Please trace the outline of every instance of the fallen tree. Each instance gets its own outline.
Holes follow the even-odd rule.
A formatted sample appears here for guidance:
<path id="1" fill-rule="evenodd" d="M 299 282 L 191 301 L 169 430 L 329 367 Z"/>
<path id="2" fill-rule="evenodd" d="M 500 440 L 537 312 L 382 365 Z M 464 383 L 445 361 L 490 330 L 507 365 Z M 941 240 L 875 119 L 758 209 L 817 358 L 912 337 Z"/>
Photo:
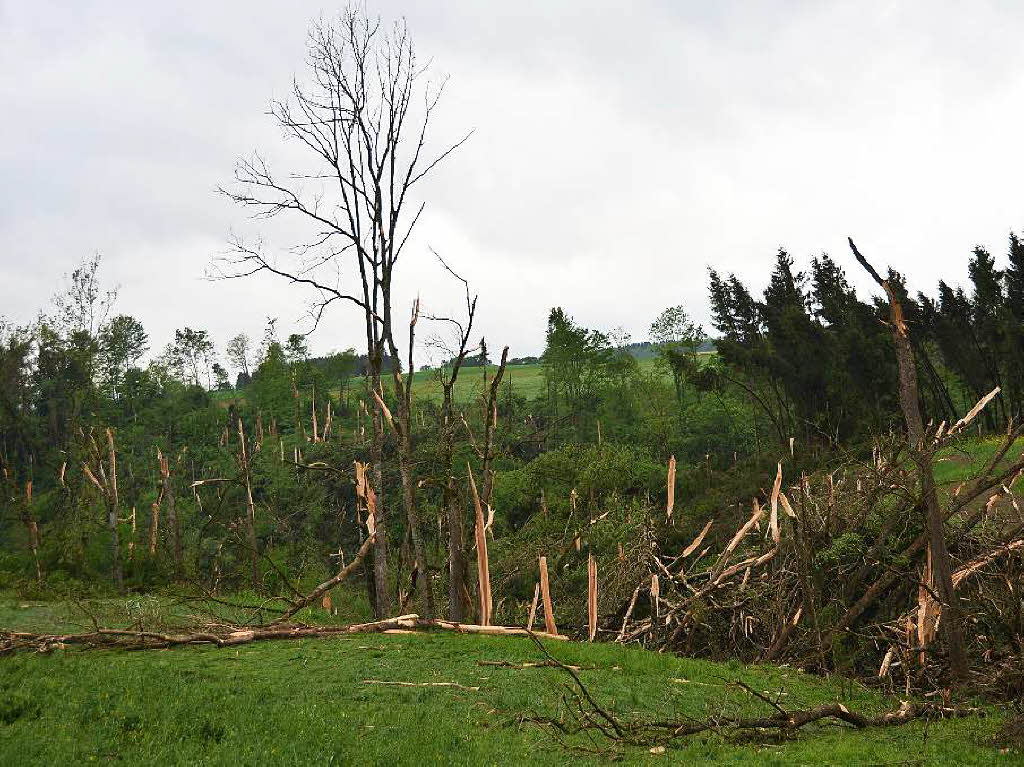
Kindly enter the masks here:
<path id="1" fill-rule="evenodd" d="M 143 650 L 195 645 L 210 645 L 218 647 L 229 647 L 261 641 L 325 638 L 362 633 L 451 631 L 456 633 L 501 636 L 531 636 L 525 628 L 463 624 L 437 619 L 425 619 L 416 614 L 408 614 L 379 621 L 343 626 L 271 625 L 265 628 L 246 628 L 224 624 L 213 624 L 200 631 L 176 634 L 151 631 L 103 628 L 81 633 L 53 634 L 0 630 L 0 656 L 24 651 L 45 652 L 66 648 Z M 538 632 L 532 632 L 537 636 L 552 640 L 567 640 L 568 636 Z"/>
<path id="2" fill-rule="evenodd" d="M 722 714 L 704 719 L 688 718 L 667 721 L 629 720 L 620 719 L 598 701 L 582 681 L 575 667 L 566 664 L 554 657 L 537 637 L 532 638 L 549 663 L 565 672 L 573 682 L 565 687 L 574 698 L 564 707 L 572 719 L 521 715 L 520 721 L 536 724 L 546 728 L 560 741 L 560 736 L 592 731 L 601 734 L 613 747 L 636 746 L 661 749 L 671 741 L 711 731 L 726 737 L 763 737 L 775 733 L 790 735 L 811 724 L 825 720 L 832 720 L 860 729 L 900 726 L 919 719 L 946 719 L 985 715 L 984 710 L 972 707 L 958 708 L 940 704 L 903 701 L 897 709 L 874 715 L 866 715 L 852 710 L 842 703 L 823 704 L 809 709 L 787 710 L 776 701 L 739 680 L 724 683 L 760 701 L 772 710 L 771 714 L 763 716 L 739 716 Z"/>

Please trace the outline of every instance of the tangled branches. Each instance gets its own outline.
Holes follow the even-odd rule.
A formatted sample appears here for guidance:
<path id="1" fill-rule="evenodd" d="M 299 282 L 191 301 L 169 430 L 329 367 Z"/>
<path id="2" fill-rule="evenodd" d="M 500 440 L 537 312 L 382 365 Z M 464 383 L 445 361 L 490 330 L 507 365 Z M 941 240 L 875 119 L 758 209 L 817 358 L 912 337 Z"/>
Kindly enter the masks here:
<path id="1" fill-rule="evenodd" d="M 984 711 L 976 708 L 958 708 L 932 703 L 917 703 L 904 700 L 897 709 L 870 716 L 856 712 L 841 703 L 829 703 L 806 709 L 787 710 L 774 700 L 739 680 L 727 684 L 762 702 L 772 713 L 760 716 L 736 716 L 722 713 L 703 719 L 688 717 L 667 721 L 624 720 L 617 717 L 606 707 L 601 705 L 583 682 L 575 669 L 554 657 L 536 636 L 530 635 L 549 663 L 565 672 L 573 682 L 566 685 L 567 696 L 563 698 L 572 717 L 572 721 L 532 715 L 520 717 L 521 721 L 536 724 L 545 728 L 561 741 L 561 737 L 586 732 L 594 732 L 615 746 L 662 747 L 672 741 L 711 731 L 726 737 L 764 737 L 774 733 L 790 737 L 804 727 L 823 720 L 832 720 L 859 729 L 898 726 L 920 719 L 958 718 L 984 715 Z"/>
<path id="2" fill-rule="evenodd" d="M 921 520 L 922 489 L 904 443 L 892 437 L 877 444 L 870 461 L 852 461 L 828 474 L 785 478 L 781 461 L 770 490 L 753 500 L 750 513 L 732 536 L 721 536 L 720 521 L 709 521 L 690 544 L 675 557 L 664 556 L 653 547 L 646 552 L 650 583 L 642 579 L 627 607 L 624 603 L 618 640 L 714 657 L 737 657 L 750 661 L 789 661 L 811 669 L 869 675 L 893 683 L 898 672 L 905 690 L 944 683 L 948 661 L 938 628 L 945 611 L 931 563 L 929 535 Z M 961 611 L 972 616 L 967 644 L 975 675 L 1024 647 L 1024 623 L 1019 596 L 1014 589 L 1019 556 L 1024 547 L 1024 525 L 1012 484 L 1024 471 L 1024 458 L 1011 451 L 1024 429 L 1011 425 L 982 466 L 962 482 L 942 488 L 943 512 L 953 567 L 952 579 Z M 959 461 L 957 437 L 988 399 L 984 400 L 949 431 L 944 424 L 928 429 L 924 448 L 939 461 Z"/>

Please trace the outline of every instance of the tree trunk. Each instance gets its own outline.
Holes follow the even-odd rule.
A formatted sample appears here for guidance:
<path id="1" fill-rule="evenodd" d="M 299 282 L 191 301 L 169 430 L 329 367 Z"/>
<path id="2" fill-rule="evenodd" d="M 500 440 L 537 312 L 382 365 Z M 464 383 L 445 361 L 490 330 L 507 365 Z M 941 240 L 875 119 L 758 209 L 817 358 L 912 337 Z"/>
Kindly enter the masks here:
<path id="1" fill-rule="evenodd" d="M 968 671 L 964 649 L 962 616 L 952 582 L 952 569 L 944 532 L 943 515 L 939 502 L 934 477 L 932 457 L 925 447 L 925 429 L 919 406 L 916 363 L 899 299 L 888 280 L 883 280 L 859 252 L 851 239 L 849 243 L 857 259 L 886 292 L 890 307 L 890 322 L 897 359 L 899 376 L 899 398 L 907 429 L 910 452 L 918 472 L 924 505 L 925 520 L 933 566 L 933 572 L 945 614 L 939 626 L 947 642 L 951 670 L 955 679 L 963 679 Z"/>
<path id="2" fill-rule="evenodd" d="M 120 555 L 120 546 L 118 524 L 118 502 L 116 450 L 112 430 L 108 427 L 106 431 L 108 446 L 109 470 L 110 474 L 108 482 L 107 494 L 108 498 L 108 516 L 107 521 L 110 534 L 110 547 L 113 579 L 116 590 L 120 593 L 123 589 L 123 576 Z"/>
<path id="3" fill-rule="evenodd" d="M 246 494 L 246 512 L 244 522 L 251 565 L 251 584 L 254 591 L 258 593 L 262 590 L 262 580 L 260 566 L 260 557 L 255 526 L 255 508 L 252 494 L 248 456 L 242 419 L 238 418 L 237 424 L 240 447 L 240 463 Z"/>
<path id="4" fill-rule="evenodd" d="M 373 467 L 373 482 L 377 491 L 376 528 L 373 551 L 374 587 L 372 596 L 376 618 L 381 619 L 388 617 L 391 607 L 388 585 L 388 565 L 386 511 L 384 499 L 382 476 L 383 426 L 379 408 L 375 405 L 372 409 L 370 454 Z M 379 368 L 371 374 L 370 385 L 379 389 L 380 385 Z"/>
<path id="5" fill-rule="evenodd" d="M 447 513 L 449 544 L 449 592 L 451 619 L 456 622 L 465 622 L 469 608 L 464 602 L 463 594 L 467 593 L 466 581 L 468 568 L 465 551 L 463 519 L 454 478 L 449 477 L 444 493 L 444 501 Z"/>
<path id="6" fill-rule="evenodd" d="M 417 574 L 417 588 L 424 617 L 433 619 L 435 611 L 435 601 L 426 556 L 420 517 L 415 502 L 415 481 L 412 475 L 412 446 L 408 430 L 412 427 L 407 409 L 403 406 L 401 416 L 404 421 L 399 441 L 400 472 L 402 484 L 403 502 L 410 531 Z"/>
<path id="7" fill-rule="evenodd" d="M 110 554 L 112 565 L 112 578 L 117 592 L 122 592 L 123 588 L 123 576 L 120 558 L 120 548 L 117 513 L 117 508 L 112 499 L 108 503 L 107 523 L 110 534 Z"/>
<path id="8" fill-rule="evenodd" d="M 174 575 L 176 579 L 181 579 L 183 575 L 183 556 L 179 521 L 176 512 L 176 501 L 173 483 L 169 470 L 169 464 L 164 470 L 163 482 L 167 522 L 170 534 Z"/>

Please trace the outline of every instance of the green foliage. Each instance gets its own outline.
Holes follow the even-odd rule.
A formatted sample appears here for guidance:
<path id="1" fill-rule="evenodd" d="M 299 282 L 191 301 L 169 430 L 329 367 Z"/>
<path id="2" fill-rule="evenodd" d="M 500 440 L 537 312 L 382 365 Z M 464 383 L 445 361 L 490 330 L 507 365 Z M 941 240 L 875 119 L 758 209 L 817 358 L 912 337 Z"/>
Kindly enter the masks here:
<path id="1" fill-rule="evenodd" d="M 548 509 L 561 516 L 568 512 L 570 495 L 575 489 L 582 509 L 598 509 L 611 494 L 636 495 L 645 492 L 655 492 L 664 482 L 664 466 L 654 462 L 645 449 L 612 444 L 602 446 L 570 444 L 562 448 L 545 452 L 521 468 L 498 473 L 495 483 L 494 504 L 514 528 L 540 510 L 540 495 L 543 491 Z"/>

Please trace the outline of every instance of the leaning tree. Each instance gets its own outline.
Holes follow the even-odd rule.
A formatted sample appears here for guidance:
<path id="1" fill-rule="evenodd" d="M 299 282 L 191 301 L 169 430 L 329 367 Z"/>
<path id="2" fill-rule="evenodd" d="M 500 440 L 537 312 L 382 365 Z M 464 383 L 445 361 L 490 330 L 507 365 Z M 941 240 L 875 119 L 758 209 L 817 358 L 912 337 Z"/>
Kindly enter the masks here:
<path id="1" fill-rule="evenodd" d="M 427 133 L 443 93 L 443 82 L 432 81 L 417 55 L 404 21 L 389 27 L 351 7 L 334 20 L 314 22 L 308 35 L 305 75 L 294 79 L 289 98 L 272 102 L 270 112 L 288 140 L 299 148 L 297 164 L 282 172 L 257 152 L 237 162 L 234 183 L 222 192 L 261 218 L 285 218 L 305 234 L 279 252 L 234 236 L 229 254 L 220 263 L 220 275 L 230 278 L 266 274 L 309 290 L 309 311 L 314 330 L 332 303 L 357 306 L 364 320 L 367 358 L 366 383 L 372 403 L 371 459 L 375 486 L 380 489 L 384 422 L 396 433 L 400 462 L 403 504 L 412 537 L 418 589 L 425 615 L 433 613 L 433 598 L 416 504 L 411 451 L 411 352 L 416 313 L 409 325 L 408 368 L 401 370 L 402 355 L 394 318 L 393 288 L 396 268 L 425 205 L 416 187 L 470 136 L 434 149 Z M 382 503 L 377 512 L 377 531 L 373 559 L 372 595 L 376 613 L 382 617 L 390 612 L 384 511 Z M 386 355 L 398 410 L 392 415 L 385 405 L 381 379 Z"/>

